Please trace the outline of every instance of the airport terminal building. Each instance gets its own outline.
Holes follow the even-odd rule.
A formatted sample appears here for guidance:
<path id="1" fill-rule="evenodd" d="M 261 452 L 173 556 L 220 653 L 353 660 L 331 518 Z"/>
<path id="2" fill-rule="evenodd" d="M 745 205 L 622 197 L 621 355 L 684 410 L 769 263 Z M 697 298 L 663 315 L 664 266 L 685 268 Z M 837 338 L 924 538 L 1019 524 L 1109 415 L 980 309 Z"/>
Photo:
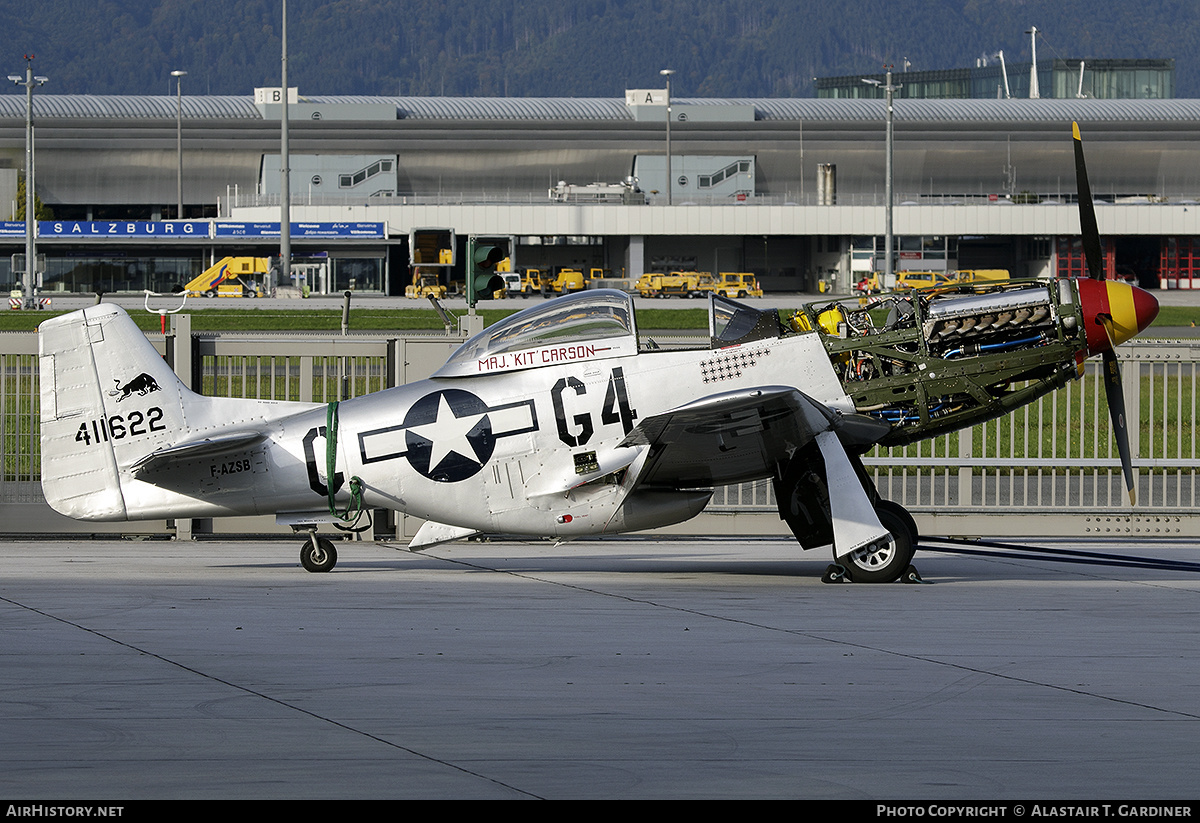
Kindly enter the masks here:
<path id="1" fill-rule="evenodd" d="M 517 268 L 601 268 L 631 279 L 654 269 L 755 272 L 767 291 L 844 291 L 864 273 L 883 269 L 887 229 L 885 103 L 869 99 L 680 99 L 667 106 L 660 91 L 629 92 L 624 99 L 313 97 L 292 92 L 287 106 L 291 241 L 294 266 L 319 293 L 402 294 L 410 280 L 411 231 L 435 226 L 455 232 L 459 267 L 446 275 L 461 280 L 462 249 L 469 235 L 514 237 Z M 1018 277 L 1082 273 L 1071 127 L 1076 120 L 1083 134 L 1108 273 L 1160 288 L 1200 288 L 1200 100 L 992 99 L 899 99 L 894 110 L 892 229 L 896 270 L 1004 268 Z M 44 210 L 37 222 L 43 293 L 168 291 L 222 256 L 278 256 L 282 159 L 279 90 L 258 90 L 250 96 L 181 96 L 129 96 L 34 94 L 35 191 Z M 0 287 L 13 283 L 24 253 L 25 223 L 17 192 L 25 167 L 25 94 L 0 95 L 0 229 Z"/>

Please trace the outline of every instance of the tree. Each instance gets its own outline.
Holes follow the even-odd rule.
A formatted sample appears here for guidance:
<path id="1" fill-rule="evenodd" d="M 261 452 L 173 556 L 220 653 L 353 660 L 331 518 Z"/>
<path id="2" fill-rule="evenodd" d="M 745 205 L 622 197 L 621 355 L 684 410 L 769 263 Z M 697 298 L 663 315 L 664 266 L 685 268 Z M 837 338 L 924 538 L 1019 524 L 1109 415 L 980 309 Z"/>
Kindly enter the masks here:
<path id="1" fill-rule="evenodd" d="M 26 184 L 24 174 L 19 174 L 16 194 L 17 208 L 14 217 L 14 221 L 24 221 L 26 217 Z M 35 190 L 34 195 L 34 216 L 37 221 L 53 219 L 53 211 L 42 203 Z"/>

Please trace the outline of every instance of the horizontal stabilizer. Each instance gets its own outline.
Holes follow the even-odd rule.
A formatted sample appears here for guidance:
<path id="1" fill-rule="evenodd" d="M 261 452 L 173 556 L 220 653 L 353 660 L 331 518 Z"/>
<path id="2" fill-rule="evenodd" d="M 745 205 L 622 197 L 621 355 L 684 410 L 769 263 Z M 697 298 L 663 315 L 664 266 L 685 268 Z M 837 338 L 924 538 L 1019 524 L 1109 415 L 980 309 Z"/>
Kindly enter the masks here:
<path id="1" fill-rule="evenodd" d="M 179 443 L 153 452 L 139 459 L 130 466 L 130 471 L 136 479 L 147 473 L 165 468 L 180 461 L 209 458 L 246 448 L 263 441 L 267 436 L 265 432 L 252 431 L 248 432 L 235 432 L 188 442 Z"/>

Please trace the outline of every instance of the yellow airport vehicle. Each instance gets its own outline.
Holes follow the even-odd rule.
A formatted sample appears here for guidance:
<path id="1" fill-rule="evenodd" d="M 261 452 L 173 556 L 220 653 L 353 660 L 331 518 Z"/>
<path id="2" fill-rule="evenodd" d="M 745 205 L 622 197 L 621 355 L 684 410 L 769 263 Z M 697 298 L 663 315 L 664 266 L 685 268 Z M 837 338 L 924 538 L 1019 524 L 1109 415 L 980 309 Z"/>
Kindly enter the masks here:
<path id="1" fill-rule="evenodd" d="M 1009 271 L 1001 269 L 977 269 L 973 270 L 957 270 L 946 272 L 924 271 L 901 271 L 897 277 L 896 292 L 919 288 L 926 288 L 977 282 L 987 284 L 1010 279 Z"/>
<path id="2" fill-rule="evenodd" d="M 583 290 L 585 286 L 585 277 L 582 271 L 575 269 L 563 268 L 558 271 L 553 280 L 542 280 L 542 290 L 544 294 L 566 294 Z"/>
<path id="3" fill-rule="evenodd" d="M 270 271 L 270 259 L 250 257 L 224 257 L 186 285 L 183 290 L 190 296 L 221 297 L 258 297 L 264 288 L 262 284 L 263 276 Z"/>
<path id="4" fill-rule="evenodd" d="M 412 283 L 405 288 L 405 297 L 419 299 L 426 299 L 432 296 L 438 299 L 446 298 L 447 288 L 441 281 L 439 268 L 425 268 L 418 266 L 414 268 Z"/>
<path id="5" fill-rule="evenodd" d="M 974 270 L 962 270 L 958 272 L 960 281 L 965 282 L 989 282 L 1001 281 L 1010 279 L 1010 271 L 1002 269 L 978 269 Z"/>
<path id="6" fill-rule="evenodd" d="M 927 288 L 954 284 L 959 280 L 957 272 L 932 271 L 900 271 L 897 276 L 895 291 L 906 291 L 914 289 Z"/>
<path id="7" fill-rule="evenodd" d="M 541 270 L 531 268 L 520 272 L 506 272 L 501 275 L 505 282 L 507 287 L 508 296 L 514 296 L 518 295 L 524 298 L 541 293 L 542 287 Z"/>
<path id="8" fill-rule="evenodd" d="M 711 280 L 711 285 L 702 282 L 701 287 L 724 297 L 731 298 L 762 297 L 763 293 L 754 274 L 748 273 L 720 272 L 715 280 Z"/>
<path id="9" fill-rule="evenodd" d="M 708 272 L 680 271 L 666 272 L 655 272 L 643 274 L 634 287 L 641 296 L 663 298 L 672 296 L 689 297 L 700 296 L 716 283 Z"/>

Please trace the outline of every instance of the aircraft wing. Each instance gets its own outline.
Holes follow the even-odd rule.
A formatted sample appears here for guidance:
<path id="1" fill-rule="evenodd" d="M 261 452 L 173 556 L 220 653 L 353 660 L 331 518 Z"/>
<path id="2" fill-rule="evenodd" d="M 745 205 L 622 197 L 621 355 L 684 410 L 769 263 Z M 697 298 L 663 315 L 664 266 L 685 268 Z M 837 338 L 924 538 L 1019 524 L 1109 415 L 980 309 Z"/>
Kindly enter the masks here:
<path id="1" fill-rule="evenodd" d="M 888 423 L 860 414 L 843 415 L 793 388 L 770 386 L 709 396 L 642 421 L 620 445 L 649 447 L 646 462 L 635 483 L 635 489 L 679 489 L 711 487 L 771 476 L 798 449 L 816 440 L 827 483 L 835 558 L 844 563 L 857 550 L 891 537 L 882 525 L 846 451 L 862 452 L 891 429 Z"/>
<path id="2" fill-rule="evenodd" d="M 791 387 L 769 386 L 711 395 L 644 420 L 622 441 L 621 446 L 650 446 L 650 454 L 637 485 L 654 488 L 696 488 L 730 484 L 772 476 L 780 462 L 824 432 L 836 433 L 843 446 L 862 451 L 885 435 L 890 427 L 886 423 L 859 414 L 842 415 Z"/>

